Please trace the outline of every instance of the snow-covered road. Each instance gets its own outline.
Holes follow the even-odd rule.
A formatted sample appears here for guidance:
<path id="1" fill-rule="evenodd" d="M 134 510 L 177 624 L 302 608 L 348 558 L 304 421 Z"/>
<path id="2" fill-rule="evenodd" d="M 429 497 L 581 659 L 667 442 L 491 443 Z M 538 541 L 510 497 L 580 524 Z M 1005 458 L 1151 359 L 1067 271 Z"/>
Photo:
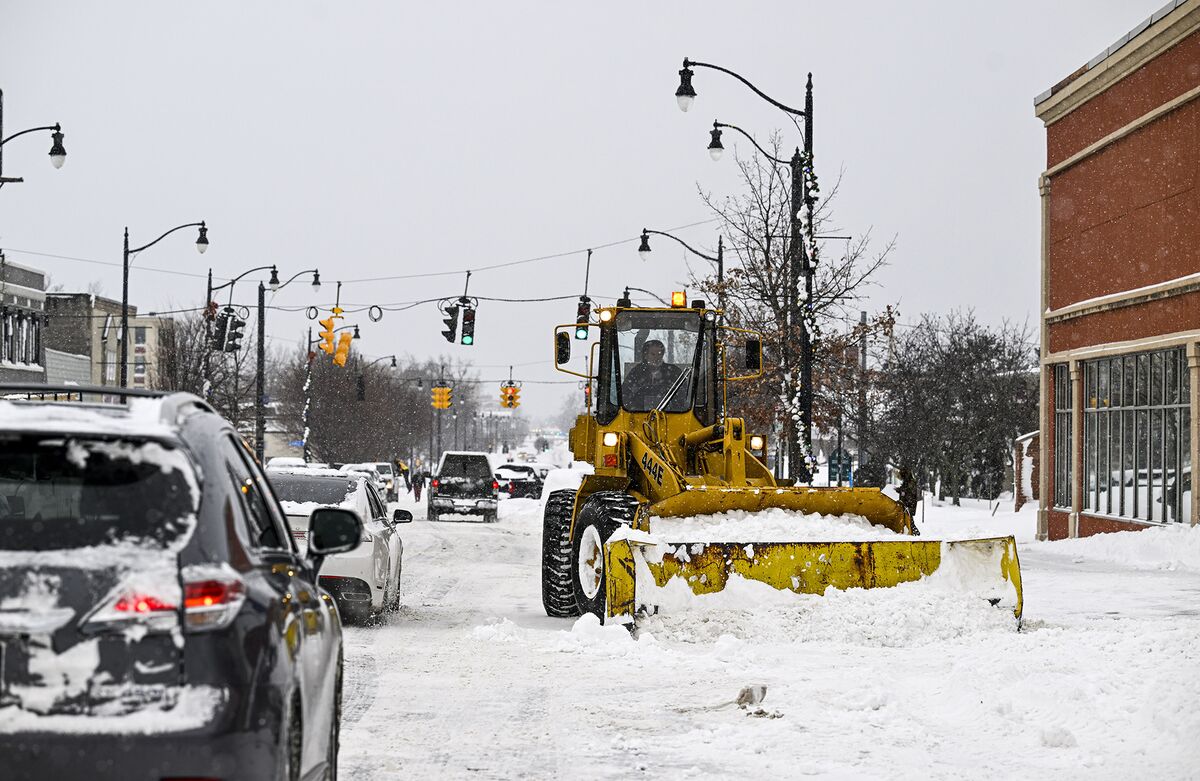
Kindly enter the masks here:
<path id="1" fill-rule="evenodd" d="M 930 508 L 925 535 L 1018 533 L 1025 584 L 1027 620 L 1020 634 L 1002 611 L 916 584 L 895 589 L 838 593 L 745 612 L 716 613 L 699 622 L 664 616 L 647 621 L 636 641 L 622 628 L 546 618 L 539 592 L 540 504 L 528 500 L 506 501 L 497 525 L 415 522 L 405 529 L 404 608 L 382 626 L 347 629 L 345 714 L 340 768 L 345 778 L 763 777 L 914 778 L 1200 778 L 1200 530 L 1156 530 L 1167 559 L 1155 559 L 1151 543 L 1031 543 L 1034 514 L 964 508 Z M 751 683 L 769 687 L 759 715 L 723 705 Z"/>

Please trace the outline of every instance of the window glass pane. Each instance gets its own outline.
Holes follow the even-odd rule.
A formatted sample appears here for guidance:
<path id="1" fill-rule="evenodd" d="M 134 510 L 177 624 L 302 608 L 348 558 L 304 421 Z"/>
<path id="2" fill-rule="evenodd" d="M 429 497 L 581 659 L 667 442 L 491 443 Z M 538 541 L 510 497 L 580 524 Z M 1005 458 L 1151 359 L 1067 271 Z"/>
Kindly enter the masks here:
<path id="1" fill-rule="evenodd" d="M 1166 351 L 1165 358 L 1165 404 L 1179 404 L 1179 382 L 1181 351 L 1177 350 Z"/>
<path id="2" fill-rule="evenodd" d="M 1161 521 L 1163 517 L 1163 447 L 1164 443 L 1163 428 L 1163 409 L 1151 409 L 1150 414 L 1150 512 L 1150 520 Z M 1161 366 L 1161 357 L 1157 364 Z"/>
<path id="3" fill-rule="evenodd" d="M 1121 436 L 1121 412 L 1113 411 L 1108 414 L 1109 426 L 1108 469 L 1110 491 L 1108 511 L 1111 514 L 1119 515 L 1121 511 L 1120 492 L 1122 481 L 1123 472 L 1121 468 L 1122 462 L 1122 456 L 1120 448 Z"/>
<path id="4" fill-rule="evenodd" d="M 1134 387 L 1135 389 L 1135 360 L 1133 356 L 1125 356 L 1123 360 L 1123 370 L 1122 374 L 1123 384 L 1123 392 L 1124 406 L 1129 407 L 1134 406 L 1135 402 Z"/>
<path id="5" fill-rule="evenodd" d="M 1190 433 L 1191 417 L 1189 409 L 1183 408 L 1180 415 L 1180 442 L 1181 464 L 1179 485 L 1180 493 L 1180 521 L 1184 523 L 1190 523 L 1192 519 L 1191 507 L 1193 486 L 1191 454 L 1190 449 Z"/>
<path id="6" fill-rule="evenodd" d="M 1150 404 L 1155 405 L 1163 405 L 1163 374 L 1164 358 L 1162 352 L 1155 352 L 1150 355 L 1151 364 L 1151 393 Z"/>
<path id="7" fill-rule="evenodd" d="M 1110 402 L 1109 395 L 1109 385 L 1108 381 L 1109 377 L 1109 361 L 1099 361 L 1096 366 L 1098 374 L 1097 385 L 1097 406 L 1102 409 L 1108 407 Z"/>
<path id="8" fill-rule="evenodd" d="M 1121 373 L 1122 361 L 1119 357 L 1110 361 L 1110 372 L 1111 376 L 1109 388 L 1110 388 L 1111 406 L 1116 407 L 1122 406 L 1122 384 Z"/>
<path id="9" fill-rule="evenodd" d="M 1108 495 L 1111 478 L 1108 463 L 1109 412 L 1101 411 L 1097 417 L 1097 486 L 1098 494 L 1096 507 L 1099 512 L 1109 513 L 1108 500 Z M 1107 375 L 1107 365 L 1101 365 L 1101 377 Z"/>
<path id="10" fill-rule="evenodd" d="M 1164 521 L 1176 521 L 1179 515 L 1177 483 L 1179 476 L 1179 411 L 1174 409 L 1167 409 L 1164 413 L 1164 476 L 1163 499 Z"/>
<path id="11" fill-rule="evenodd" d="M 1136 404 L 1140 406 L 1144 406 L 1148 404 L 1149 394 L 1149 357 L 1145 354 L 1136 356 L 1137 367 L 1136 382 Z"/>
<path id="12" fill-rule="evenodd" d="M 1123 438 L 1122 442 L 1123 462 L 1122 497 L 1122 516 L 1129 517 L 1134 517 L 1134 490 L 1136 474 L 1135 469 L 1135 443 L 1136 443 L 1134 418 L 1135 414 L 1132 410 L 1127 410 L 1122 413 Z"/>
<path id="13" fill-rule="evenodd" d="M 1148 444 L 1149 440 L 1148 425 L 1148 411 L 1139 409 L 1135 414 L 1136 418 L 1135 481 L 1135 501 L 1133 517 L 1144 519 L 1148 517 L 1148 502 L 1149 492 L 1148 469 Z"/>
<path id="14" fill-rule="evenodd" d="M 1096 449 L 1095 428 L 1096 415 L 1088 414 L 1084 416 L 1084 470 L 1085 478 L 1084 485 L 1085 491 L 1083 505 L 1083 509 L 1093 509 L 1097 478 L 1095 466 L 1095 453 Z"/>

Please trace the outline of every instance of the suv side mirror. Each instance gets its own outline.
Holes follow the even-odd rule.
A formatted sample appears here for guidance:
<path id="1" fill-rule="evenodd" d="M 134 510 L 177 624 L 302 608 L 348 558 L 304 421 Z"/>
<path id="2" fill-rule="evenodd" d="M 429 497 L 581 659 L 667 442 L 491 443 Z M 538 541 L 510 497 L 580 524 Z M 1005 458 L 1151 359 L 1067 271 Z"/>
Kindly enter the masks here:
<path id="1" fill-rule="evenodd" d="M 745 370 L 758 372 L 761 368 L 761 340 L 755 338 L 747 339 L 745 346 Z"/>
<path id="2" fill-rule="evenodd" d="M 560 365 L 568 362 L 571 355 L 571 340 L 568 334 L 564 331 L 558 331 L 555 336 L 555 356 L 556 364 Z"/>
<path id="3" fill-rule="evenodd" d="M 354 511 L 338 508 L 318 508 L 311 515 L 309 521 L 308 554 L 313 562 L 314 573 L 318 571 L 325 557 L 354 550 L 360 544 L 362 535 L 362 521 Z"/>
<path id="4" fill-rule="evenodd" d="M 407 523 L 412 521 L 413 517 L 410 511 L 402 509 L 395 509 L 393 513 L 392 519 L 394 523 Z"/>

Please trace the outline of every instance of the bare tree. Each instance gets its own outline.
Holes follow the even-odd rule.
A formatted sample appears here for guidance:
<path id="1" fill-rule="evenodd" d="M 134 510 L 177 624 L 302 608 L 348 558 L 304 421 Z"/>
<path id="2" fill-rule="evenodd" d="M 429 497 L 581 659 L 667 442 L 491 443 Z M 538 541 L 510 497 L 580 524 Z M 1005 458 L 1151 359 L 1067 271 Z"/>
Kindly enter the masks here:
<path id="1" fill-rule="evenodd" d="M 254 402 L 254 362 L 251 358 L 251 339 L 244 339 L 238 352 L 228 353 L 208 350 L 206 322 L 200 313 L 190 312 L 170 319 L 164 318 L 163 327 L 159 330 L 157 354 L 157 370 L 154 384 L 157 389 L 191 392 L 206 399 L 240 431 L 246 431 L 253 420 Z M 211 373 L 205 383 L 206 363 Z"/>
<path id="2" fill-rule="evenodd" d="M 701 272 L 692 271 L 692 283 L 711 298 L 724 301 L 728 325 L 763 331 L 773 349 L 768 349 L 763 379 L 753 383 L 742 383 L 731 390 L 731 402 L 760 430 L 772 429 L 784 433 L 798 420 L 798 372 L 792 377 L 785 376 L 780 347 L 800 343 L 800 323 L 788 324 L 791 241 L 791 178 L 781 168 L 755 150 L 750 158 L 736 157 L 742 189 L 738 195 L 719 198 L 701 190 L 701 199 L 717 215 L 736 264 L 727 262 L 724 283 L 719 285 L 713 264 L 707 263 Z M 834 253 L 827 259 L 818 255 L 819 245 L 808 248 L 815 265 L 812 300 L 808 305 L 808 319 L 814 354 L 814 388 L 822 388 L 838 371 L 846 350 L 837 338 L 826 338 L 826 332 L 842 331 L 850 309 L 860 299 L 875 273 L 884 266 L 895 242 L 890 240 L 880 251 L 872 251 L 870 230 L 851 240 L 841 258 Z M 840 175 L 824 200 L 818 200 L 812 221 L 816 235 L 835 230 L 831 207 L 840 186 Z M 819 401 L 829 395 L 815 392 L 813 426 L 829 425 L 830 406 Z M 778 132 L 764 146 L 772 157 L 785 158 Z M 875 317 L 868 325 L 877 334 L 880 320 Z"/>

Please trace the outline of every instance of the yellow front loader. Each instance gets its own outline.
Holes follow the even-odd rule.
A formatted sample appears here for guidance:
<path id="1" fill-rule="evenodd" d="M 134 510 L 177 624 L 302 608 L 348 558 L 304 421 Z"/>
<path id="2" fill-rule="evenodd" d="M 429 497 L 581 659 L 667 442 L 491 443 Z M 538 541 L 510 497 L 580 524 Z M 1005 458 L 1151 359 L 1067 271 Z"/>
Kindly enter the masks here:
<path id="1" fill-rule="evenodd" d="M 944 542 L 916 539 L 912 519 L 902 506 L 877 489 L 781 485 L 758 457 L 765 454 L 765 437 L 746 430 L 743 419 L 726 414 L 725 383 L 761 376 L 761 342 L 755 333 L 720 326 L 718 312 L 695 300 L 688 306 L 677 293 L 674 308 L 635 308 L 627 298 L 597 311 L 595 321 L 559 326 L 555 334 L 555 360 L 558 370 L 584 377 L 594 388 L 594 407 L 578 418 L 569 438 L 574 457 L 595 467 L 576 490 L 556 490 L 547 497 L 543 523 L 542 592 L 546 614 L 565 618 L 591 611 L 606 622 L 631 624 L 639 612 L 657 610 L 656 595 L 678 580 L 697 596 L 722 590 L 733 576 L 800 593 L 823 594 L 825 590 L 893 586 L 931 575 L 946 561 L 954 561 L 953 570 L 995 604 L 1004 601 L 1021 618 L 1022 592 L 1017 553 L 1013 537 Z M 771 542 L 740 535 L 720 542 L 697 542 L 673 522 L 670 538 L 656 531 L 666 518 L 686 519 L 732 511 L 757 512 L 774 508 L 796 511 L 795 540 Z M 859 517 L 895 533 L 894 538 L 833 542 L 805 537 L 805 514 Z M 567 369 L 574 338 L 587 336 L 598 325 L 600 339 L 590 344 L 587 373 Z M 744 356 L 742 376 L 729 375 L 725 348 Z"/>

